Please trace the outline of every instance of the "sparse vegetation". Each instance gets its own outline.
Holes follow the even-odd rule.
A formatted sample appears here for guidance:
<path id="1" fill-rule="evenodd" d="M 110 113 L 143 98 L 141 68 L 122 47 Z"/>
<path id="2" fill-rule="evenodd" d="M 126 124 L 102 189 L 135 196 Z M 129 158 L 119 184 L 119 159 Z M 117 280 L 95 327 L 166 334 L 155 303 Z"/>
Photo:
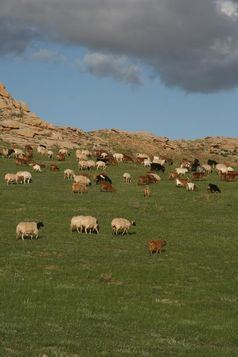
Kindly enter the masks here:
<path id="1" fill-rule="evenodd" d="M 160 183 L 151 186 L 152 196 L 148 199 L 143 198 L 143 188 L 137 185 L 137 177 L 145 173 L 144 167 L 131 164 L 122 164 L 106 169 L 117 191 L 103 194 L 94 183 L 86 195 L 76 195 L 71 192 L 71 181 L 63 179 L 63 170 L 70 167 L 77 172 L 77 166 L 73 154 L 64 162 L 59 162 L 60 172 L 49 172 L 49 161 L 45 161 L 47 168 L 41 173 L 33 173 L 33 183 L 28 185 L 19 184 L 6 186 L 3 180 L 3 173 L 18 171 L 13 159 L 0 159 L 1 180 L 0 201 L 1 228 L 0 233 L 1 254 L 0 265 L 1 308 L 0 333 L 0 356 L 17 357 L 47 357 L 142 356 L 195 356 L 234 357 L 238 355 L 237 330 L 237 263 L 238 243 L 237 236 L 238 182 L 220 182 L 215 174 L 198 183 L 199 192 L 187 192 L 168 179 L 168 171 L 175 167 L 168 168 Z M 71 217 L 78 214 L 93 215 L 99 219 L 100 235 L 70 233 L 69 226 Z M 16 224 L 23 220 L 39 220 L 45 223 L 38 240 L 17 241 L 15 237 Z M 127 217 L 136 221 L 136 225 L 127 236 L 112 236 L 110 222 L 113 217 Z M 147 243 L 151 239 L 167 239 L 167 250 L 161 254 L 150 256 Z M 209 182 L 217 183 L 223 193 L 215 195 L 208 194 L 206 189 Z M 131 172 L 133 180 L 131 184 L 124 184 L 121 179 L 124 171 Z"/>

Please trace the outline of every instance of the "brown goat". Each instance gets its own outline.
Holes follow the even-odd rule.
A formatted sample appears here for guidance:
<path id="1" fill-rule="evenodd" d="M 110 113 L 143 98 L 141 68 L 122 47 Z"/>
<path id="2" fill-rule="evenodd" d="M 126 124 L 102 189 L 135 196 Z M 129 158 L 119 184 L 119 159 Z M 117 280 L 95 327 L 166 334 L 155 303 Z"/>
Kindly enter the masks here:
<path id="1" fill-rule="evenodd" d="M 149 187 L 147 185 L 144 189 L 144 197 L 146 198 L 151 196 L 151 191 Z"/>
<path id="2" fill-rule="evenodd" d="M 59 167 L 55 164 L 51 164 L 50 167 L 50 171 L 59 171 Z"/>
<path id="3" fill-rule="evenodd" d="M 165 240 L 150 240 L 148 243 L 149 251 L 151 255 L 154 253 L 159 254 L 157 253 L 161 253 L 161 252 L 166 245 L 167 245 L 167 241 Z"/>
<path id="4" fill-rule="evenodd" d="M 86 187 L 87 186 L 78 182 L 74 182 L 72 185 L 72 192 L 75 193 L 86 193 L 88 192 L 88 188 Z"/>
<path id="5" fill-rule="evenodd" d="M 107 182 L 101 182 L 100 185 L 100 191 L 103 192 L 115 192 L 116 190 L 112 185 L 111 183 Z"/>

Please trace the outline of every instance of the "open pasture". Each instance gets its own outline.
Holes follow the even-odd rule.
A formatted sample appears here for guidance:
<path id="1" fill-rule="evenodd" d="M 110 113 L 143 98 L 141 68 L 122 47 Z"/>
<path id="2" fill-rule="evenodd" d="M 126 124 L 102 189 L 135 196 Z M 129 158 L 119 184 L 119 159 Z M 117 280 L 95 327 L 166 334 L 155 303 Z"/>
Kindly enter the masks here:
<path id="1" fill-rule="evenodd" d="M 37 357 L 45 355 L 49 357 L 140 356 L 200 356 L 229 357 L 238 355 L 238 320 L 237 316 L 238 290 L 238 271 L 237 267 L 238 249 L 237 225 L 238 219 L 238 182 L 222 182 L 215 173 L 197 183 L 199 191 L 189 192 L 182 188 L 177 188 L 174 181 L 168 180 L 168 173 L 177 165 L 167 167 L 159 183 L 150 185 L 152 196 L 146 200 L 143 196 L 143 186 L 137 186 L 137 177 L 147 172 L 143 166 L 126 163 L 108 167 L 106 171 L 112 179 L 116 192 L 102 193 L 94 182 L 86 194 L 72 194 L 71 189 L 72 181 L 63 179 L 63 171 L 67 168 L 78 170 L 74 155 L 59 163 L 60 171 L 49 172 L 50 161 L 34 154 L 36 158 L 46 163 L 47 167 L 41 173 L 33 172 L 33 182 L 29 184 L 6 185 L 3 178 L 6 172 L 15 172 L 23 168 L 16 167 L 14 159 L 0 159 L 1 182 L 0 187 L 0 286 L 1 290 L 0 329 L 0 355 L 12 357 Z M 71 233 L 69 227 L 72 215 L 93 215 L 99 219 L 100 235 Z M 15 240 L 15 230 L 17 223 L 23 220 L 42 220 L 45 225 L 38 240 Z M 115 217 L 125 217 L 135 220 L 136 224 L 127 236 L 112 236 L 110 222 Z M 148 243 L 150 239 L 167 239 L 167 250 L 161 254 L 149 256 Z M 222 194 L 208 194 L 206 189 L 209 182 L 218 184 Z M 131 172 L 133 183 L 125 184 L 122 180 L 122 172 Z"/>

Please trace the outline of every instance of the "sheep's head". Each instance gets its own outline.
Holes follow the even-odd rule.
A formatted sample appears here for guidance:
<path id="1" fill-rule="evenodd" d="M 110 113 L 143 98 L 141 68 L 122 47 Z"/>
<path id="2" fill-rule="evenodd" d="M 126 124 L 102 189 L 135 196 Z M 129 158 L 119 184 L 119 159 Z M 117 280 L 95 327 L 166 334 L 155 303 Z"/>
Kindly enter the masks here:
<path id="1" fill-rule="evenodd" d="M 135 221 L 131 221 L 131 225 L 134 226 L 136 226 L 136 222 Z"/>
<path id="2" fill-rule="evenodd" d="M 37 229 L 41 229 L 39 228 L 44 227 L 44 223 L 42 222 L 37 222 Z"/>

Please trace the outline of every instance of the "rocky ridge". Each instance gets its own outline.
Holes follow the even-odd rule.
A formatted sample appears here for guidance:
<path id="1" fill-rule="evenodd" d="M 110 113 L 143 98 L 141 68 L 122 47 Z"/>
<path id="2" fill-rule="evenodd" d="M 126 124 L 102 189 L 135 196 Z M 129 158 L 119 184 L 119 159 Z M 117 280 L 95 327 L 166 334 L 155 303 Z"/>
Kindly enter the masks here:
<path id="1" fill-rule="evenodd" d="M 118 151 L 126 153 L 143 152 L 150 154 L 157 154 L 175 157 L 185 156 L 188 158 L 197 157 L 204 158 L 208 156 L 217 158 L 221 155 L 225 157 L 229 157 L 229 160 L 238 161 L 238 138 L 212 137 L 208 137 L 196 140 L 171 140 L 166 137 L 159 137 L 151 133 L 143 132 L 129 132 L 118 129 L 103 129 L 89 132 L 85 132 L 78 128 L 64 127 L 53 125 L 42 119 L 36 114 L 30 111 L 29 107 L 25 102 L 14 99 L 9 93 L 4 85 L 0 82 L 0 140 L 7 145 L 11 144 L 20 147 L 29 144 L 35 146 L 39 144 L 43 144 L 50 148 L 59 147 L 63 147 L 71 149 L 78 148 L 86 148 L 90 149 L 99 148 L 110 151 Z"/>

